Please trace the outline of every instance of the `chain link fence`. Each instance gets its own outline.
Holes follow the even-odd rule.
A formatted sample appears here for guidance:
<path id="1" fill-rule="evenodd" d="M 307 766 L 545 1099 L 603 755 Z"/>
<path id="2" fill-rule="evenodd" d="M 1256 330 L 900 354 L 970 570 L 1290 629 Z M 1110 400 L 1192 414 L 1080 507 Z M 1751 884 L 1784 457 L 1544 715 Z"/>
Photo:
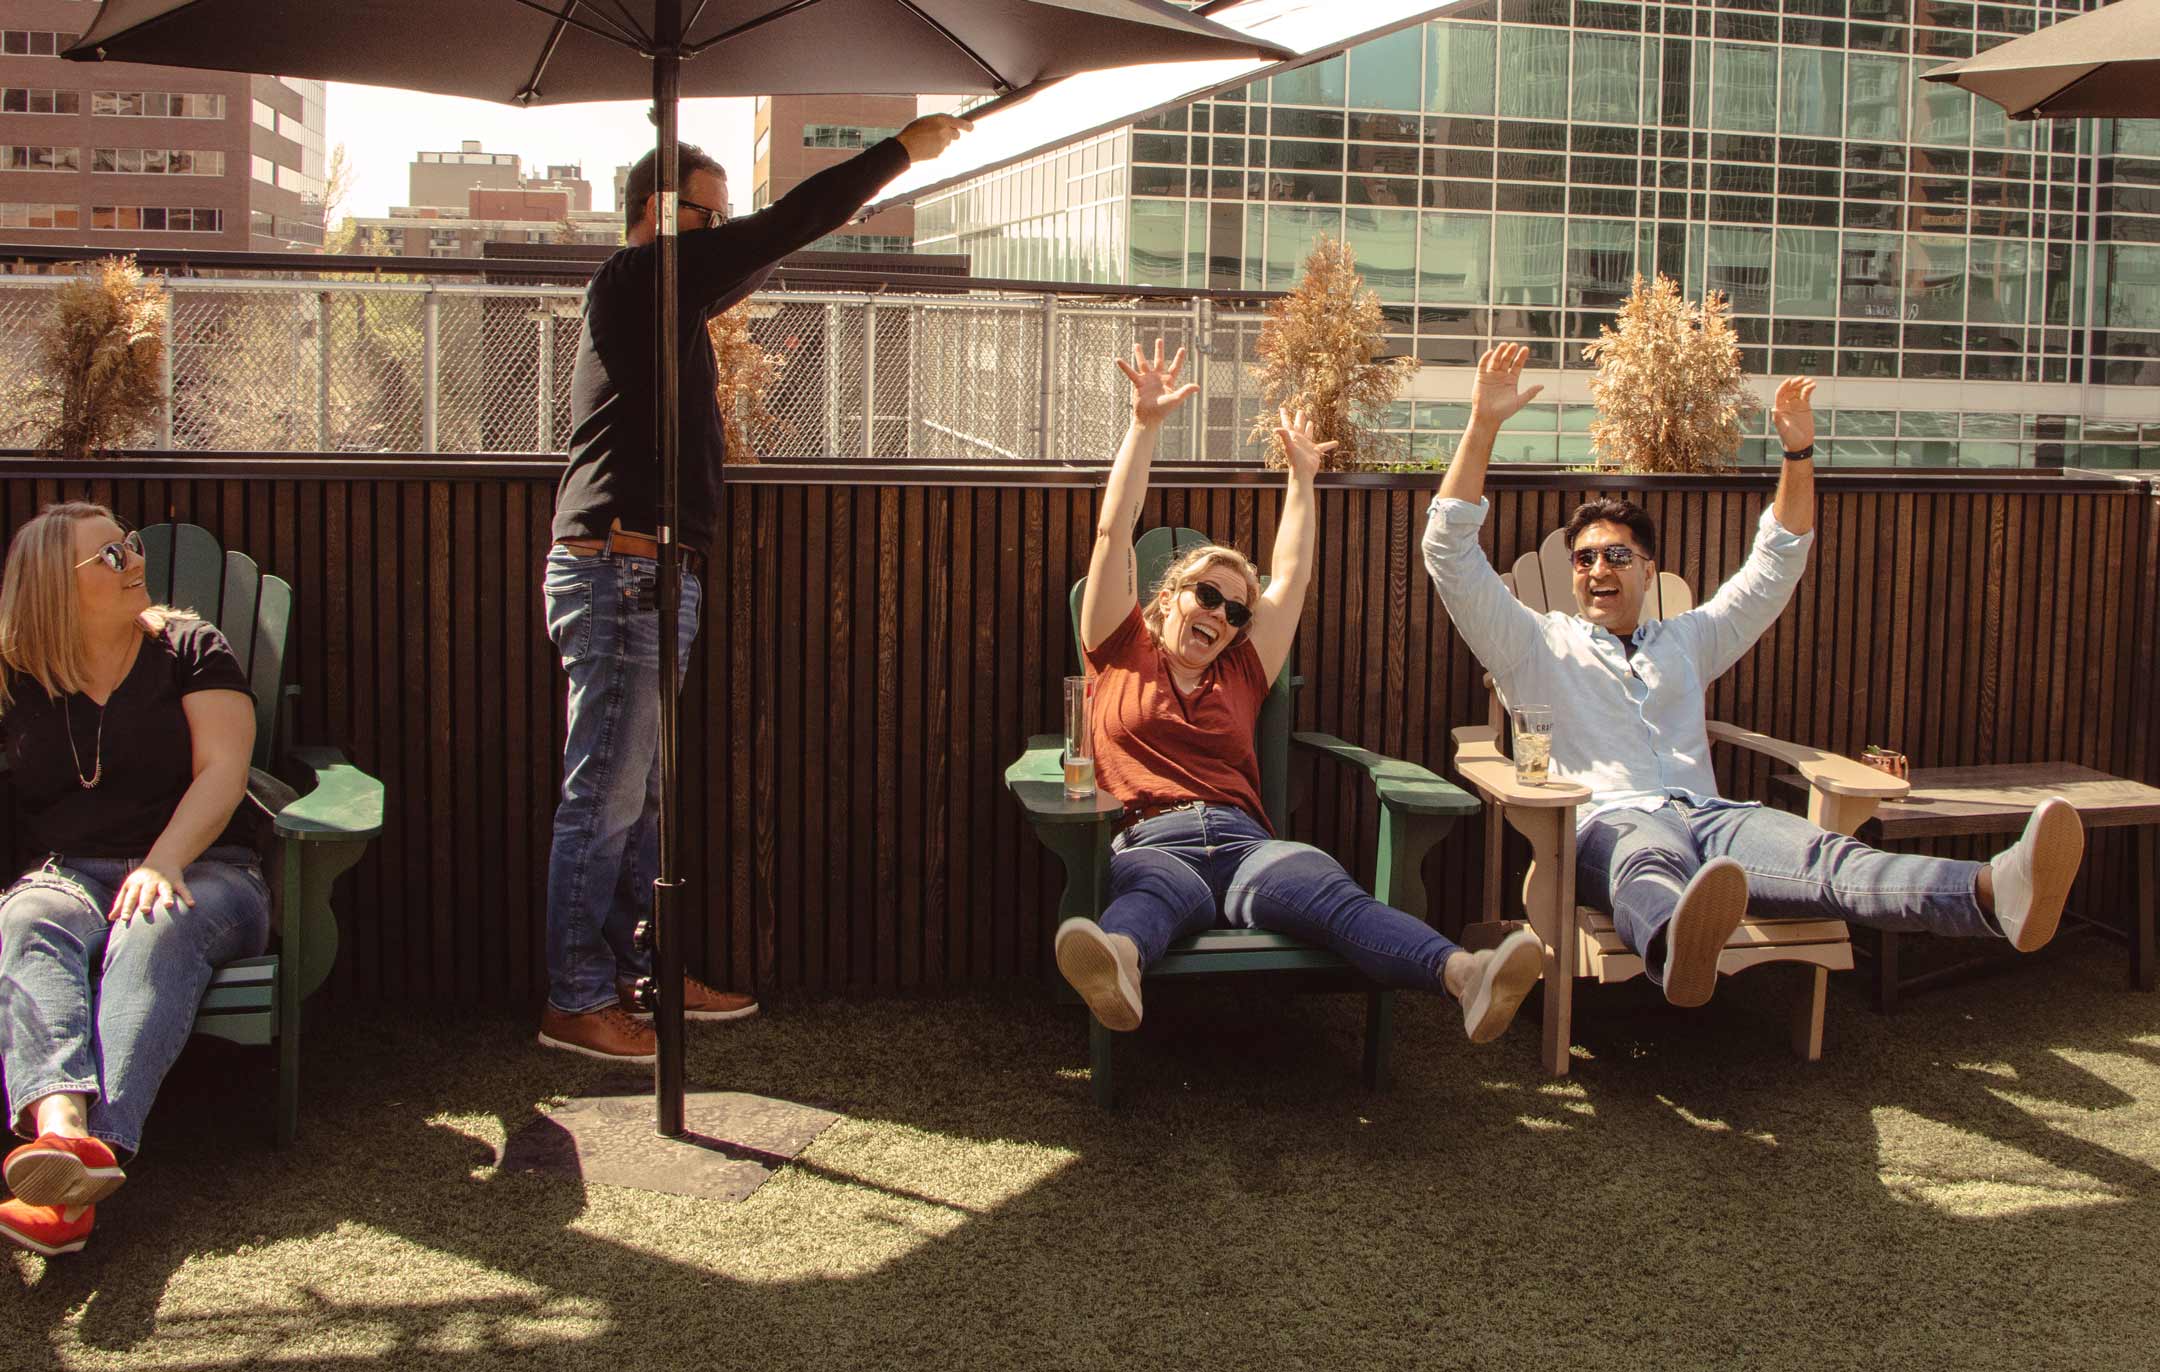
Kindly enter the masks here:
<path id="1" fill-rule="evenodd" d="M 1093 462 L 1109 458 L 1124 428 L 1127 385 L 1110 361 L 1162 337 L 1166 353 L 1188 348 L 1185 376 L 1203 391 L 1164 430 L 1160 461 L 1255 460 L 1243 437 L 1260 405 L 1247 372 L 1260 315 L 1204 299 L 1179 305 L 1016 295 L 934 295 L 768 292 L 751 299 L 751 337 L 779 362 L 755 445 L 760 461 Z M 137 446 L 185 451 L 533 454 L 565 451 L 582 293 L 562 286 L 222 280 L 170 279 L 164 413 Z M 58 277 L 0 276 L 0 447 L 34 447 L 45 420 L 24 400 L 37 373 L 36 336 L 50 316 Z"/>

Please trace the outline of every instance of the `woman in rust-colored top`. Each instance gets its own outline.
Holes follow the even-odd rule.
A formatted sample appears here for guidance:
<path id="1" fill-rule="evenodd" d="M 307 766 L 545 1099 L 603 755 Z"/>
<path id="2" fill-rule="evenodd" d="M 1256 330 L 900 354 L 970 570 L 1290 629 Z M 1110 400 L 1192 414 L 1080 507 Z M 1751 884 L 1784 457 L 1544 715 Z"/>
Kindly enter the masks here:
<path id="1" fill-rule="evenodd" d="M 1127 825 L 1112 843 L 1111 900 L 1100 921 L 1068 919 L 1056 933 L 1058 967 L 1106 1028 L 1131 1031 L 1141 1022 L 1141 976 L 1175 941 L 1215 926 L 1252 927 L 1285 933 L 1331 948 L 1383 985 L 1446 991 L 1462 1003 L 1468 1037 L 1481 1043 L 1501 1034 L 1541 969 L 1541 950 L 1533 934 L 1521 930 L 1495 949 L 1471 955 L 1414 917 L 1373 900 L 1327 853 L 1275 837 L 1261 801 L 1255 730 L 1262 703 L 1290 652 L 1314 563 L 1314 479 L 1326 450 L 1306 416 L 1284 413 L 1276 433 L 1288 458 L 1288 485 L 1266 590 L 1251 562 L 1236 549 L 1210 545 L 1183 554 L 1142 601 L 1132 538 L 1160 426 L 1197 388 L 1175 384 L 1185 352 L 1165 366 L 1159 340 L 1151 362 L 1135 347 L 1131 364 L 1116 362 L 1134 387 L 1132 420 L 1109 476 L 1080 616 L 1090 679 L 1098 783 L 1126 805 Z"/>

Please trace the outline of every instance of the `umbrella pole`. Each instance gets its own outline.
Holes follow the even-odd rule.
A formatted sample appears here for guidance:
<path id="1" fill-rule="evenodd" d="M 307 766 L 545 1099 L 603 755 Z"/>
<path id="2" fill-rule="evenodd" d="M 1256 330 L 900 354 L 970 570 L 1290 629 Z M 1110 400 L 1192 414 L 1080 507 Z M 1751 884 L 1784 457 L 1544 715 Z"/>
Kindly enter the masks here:
<path id="1" fill-rule="evenodd" d="M 682 34 L 680 0 L 657 0 L 655 17 L 654 106 L 658 128 L 657 153 L 658 424 L 659 656 L 659 754 L 658 865 L 654 895 L 655 965 L 654 1024 L 656 1032 L 655 1111 L 657 1132 L 664 1138 L 681 1138 L 685 1130 L 682 883 L 677 875 L 679 759 L 678 642 L 681 574 L 676 525 L 679 484 L 679 370 L 678 113 Z"/>

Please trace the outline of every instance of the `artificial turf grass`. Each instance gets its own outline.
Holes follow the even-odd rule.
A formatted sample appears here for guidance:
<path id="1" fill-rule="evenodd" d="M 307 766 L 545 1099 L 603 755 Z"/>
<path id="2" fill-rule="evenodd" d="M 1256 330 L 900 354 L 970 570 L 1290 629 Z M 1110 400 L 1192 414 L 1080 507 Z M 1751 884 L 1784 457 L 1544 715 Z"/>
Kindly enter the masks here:
<path id="1" fill-rule="evenodd" d="M 821 1103 L 847 1116 L 747 1202 L 734 1206 L 497 1172 L 495 1154 L 540 1103 L 608 1073 L 532 1046 L 528 1018 L 334 1006 L 311 1035 L 301 1147 L 271 1153 L 260 1055 L 209 1044 L 184 1057 L 152 1123 L 151 1144 L 84 1255 L 52 1262 L 16 1255 L 0 1326 L 25 1366 L 331 1366 L 386 1358 L 435 1366 L 1073 1367 L 1602 1366 L 2146 1366 L 2160 1342 L 2149 1255 L 2160 1250 L 2160 1000 L 2121 991 L 2119 951 L 2084 946 L 2001 977 L 1921 997 L 1889 1021 L 1864 1008 L 1856 981 L 1835 978 L 1825 1061 L 1802 1065 L 1783 1049 L 1788 976 L 1750 973 L 1702 1011 L 1670 1012 L 1634 986 L 1580 996 L 1575 1075 L 1556 1082 L 1537 1070 L 1535 1002 L 1499 1044 L 1471 1048 L 1450 1005 L 1404 998 L 1393 1093 L 1373 1097 L 1357 1085 L 1358 998 L 1279 999 L 1213 989 L 1150 997 L 1147 1024 L 1119 1060 L 1124 1107 L 1106 1115 L 1089 1102 L 1079 1013 L 1020 988 L 943 998 L 787 1005 L 743 1024 L 692 1027 L 691 1081 Z"/>

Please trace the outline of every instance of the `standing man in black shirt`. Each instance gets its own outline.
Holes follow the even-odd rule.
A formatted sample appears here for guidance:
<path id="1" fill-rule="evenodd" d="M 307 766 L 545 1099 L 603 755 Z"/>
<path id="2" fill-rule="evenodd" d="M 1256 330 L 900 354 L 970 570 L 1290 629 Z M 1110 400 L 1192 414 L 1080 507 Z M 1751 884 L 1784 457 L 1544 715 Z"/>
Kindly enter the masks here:
<path id="1" fill-rule="evenodd" d="M 627 245 L 599 267 L 588 288 L 572 387 L 573 434 L 558 499 L 545 578 L 546 622 L 570 680 L 562 798 L 556 814 L 548 875 L 547 947 L 550 987 L 538 1039 L 542 1045 L 623 1062 L 651 1062 L 655 1031 L 631 1011 L 628 984 L 649 971 L 649 955 L 635 948 L 631 931 L 649 906 L 657 865 L 659 668 L 656 512 L 659 477 L 654 417 L 658 200 L 653 152 L 632 168 L 626 188 Z M 680 414 L 679 538 L 682 562 L 678 663 L 686 670 L 697 627 L 708 551 L 713 544 L 724 439 L 708 319 L 753 291 L 778 260 L 841 226 L 879 189 L 914 162 L 937 156 L 969 125 L 963 119 L 932 114 L 847 162 L 819 173 L 759 214 L 727 221 L 725 172 L 710 156 L 686 143 L 679 150 Z M 755 1001 L 687 978 L 683 993 L 687 1019 L 735 1019 L 756 1013 Z"/>

